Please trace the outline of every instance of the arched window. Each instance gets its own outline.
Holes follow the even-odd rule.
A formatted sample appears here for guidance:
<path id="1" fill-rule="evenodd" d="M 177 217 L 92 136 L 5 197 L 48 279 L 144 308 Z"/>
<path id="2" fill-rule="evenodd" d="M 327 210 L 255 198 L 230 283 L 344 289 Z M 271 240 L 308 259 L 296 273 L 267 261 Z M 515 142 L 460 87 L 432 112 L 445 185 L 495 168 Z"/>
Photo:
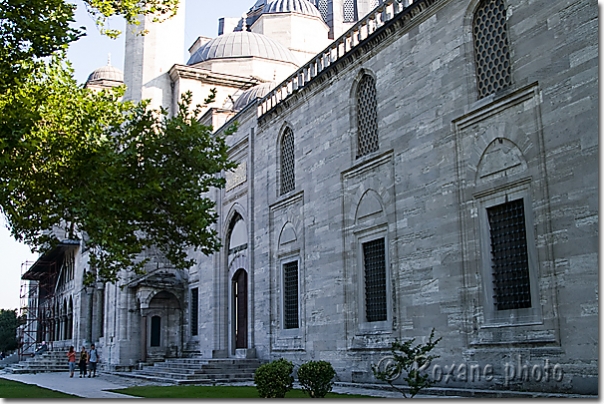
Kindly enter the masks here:
<path id="1" fill-rule="evenodd" d="M 506 9 L 503 0 L 483 0 L 478 7 L 474 14 L 473 27 L 474 49 L 477 80 L 477 86 L 479 99 L 487 96 L 505 88 L 511 84 L 511 72 L 509 46 L 507 36 Z"/>
<path id="2" fill-rule="evenodd" d="M 378 150 L 378 133 L 377 110 L 376 83 L 374 78 L 369 75 L 364 75 L 358 84 L 357 93 L 357 128 L 358 132 L 357 157 L 358 158 Z"/>
<path id="3" fill-rule="evenodd" d="M 289 127 L 285 131 L 281 140 L 281 174 L 280 195 L 285 194 L 295 189 L 295 170 L 294 147 L 294 136 L 293 132 Z"/>

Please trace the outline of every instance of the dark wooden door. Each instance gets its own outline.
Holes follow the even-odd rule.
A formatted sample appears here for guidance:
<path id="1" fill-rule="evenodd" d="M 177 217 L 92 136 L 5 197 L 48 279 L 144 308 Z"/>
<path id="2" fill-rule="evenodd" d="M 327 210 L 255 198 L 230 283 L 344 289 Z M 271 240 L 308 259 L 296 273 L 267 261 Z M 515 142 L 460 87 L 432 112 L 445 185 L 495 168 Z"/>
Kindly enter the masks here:
<path id="1" fill-rule="evenodd" d="M 235 311 L 234 316 L 235 325 L 234 329 L 235 333 L 235 348 L 247 348 L 247 274 L 245 270 L 239 269 L 233 278 L 233 293 L 234 299 L 233 306 Z"/>

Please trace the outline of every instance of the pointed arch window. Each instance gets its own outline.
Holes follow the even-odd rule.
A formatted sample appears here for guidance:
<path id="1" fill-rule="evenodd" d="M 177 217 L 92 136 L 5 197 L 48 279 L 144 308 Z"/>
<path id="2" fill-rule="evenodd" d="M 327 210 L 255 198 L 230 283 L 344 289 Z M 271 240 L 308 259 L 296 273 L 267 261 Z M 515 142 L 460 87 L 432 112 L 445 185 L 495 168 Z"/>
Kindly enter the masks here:
<path id="1" fill-rule="evenodd" d="M 503 0 L 483 0 L 475 11 L 473 22 L 474 49 L 477 81 L 478 98 L 483 98 L 507 87 L 511 84 L 511 72 L 509 46 L 507 34 L 506 9 Z"/>
<path id="2" fill-rule="evenodd" d="M 295 170 L 294 147 L 294 133 L 290 128 L 286 128 L 281 140 L 280 151 L 281 156 L 280 195 L 283 195 L 295 189 Z"/>
<path id="3" fill-rule="evenodd" d="M 378 150 L 378 132 L 377 109 L 376 80 L 370 75 L 367 74 L 363 76 L 358 85 L 357 92 L 357 128 L 358 132 L 357 145 L 357 158 L 361 157 Z"/>

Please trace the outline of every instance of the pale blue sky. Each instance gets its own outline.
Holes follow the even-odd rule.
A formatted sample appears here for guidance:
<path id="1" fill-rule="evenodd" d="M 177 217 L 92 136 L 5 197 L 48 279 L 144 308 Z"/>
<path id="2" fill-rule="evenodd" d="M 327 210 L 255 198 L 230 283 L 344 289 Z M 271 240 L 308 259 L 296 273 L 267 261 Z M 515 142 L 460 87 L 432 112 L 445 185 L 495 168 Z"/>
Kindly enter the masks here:
<path id="1" fill-rule="evenodd" d="M 113 40 L 99 34 L 92 19 L 87 13 L 81 0 L 73 0 L 78 6 L 76 17 L 76 26 L 86 26 L 87 35 L 71 46 L 68 55 L 74 66 L 76 78 L 79 83 L 83 83 L 92 71 L 107 64 L 108 54 L 111 53 L 111 64 L 123 70 L 124 37 Z M 186 62 L 187 49 L 199 35 L 210 37 L 216 37 L 218 28 L 218 17 L 239 17 L 253 5 L 256 0 L 230 0 L 223 2 L 219 2 L 207 0 L 187 0 L 186 4 L 185 39 L 185 49 L 183 49 L 183 62 Z M 38 257 L 31 253 L 28 247 L 13 240 L 4 225 L 4 221 L 1 217 L 0 233 L 0 254 L 3 258 L 1 264 L 0 299 L 0 308 L 9 309 L 19 308 L 20 302 L 20 280 L 22 264 L 29 260 L 33 262 Z M 122 19 L 111 19 L 111 28 L 123 29 L 124 24 Z"/>

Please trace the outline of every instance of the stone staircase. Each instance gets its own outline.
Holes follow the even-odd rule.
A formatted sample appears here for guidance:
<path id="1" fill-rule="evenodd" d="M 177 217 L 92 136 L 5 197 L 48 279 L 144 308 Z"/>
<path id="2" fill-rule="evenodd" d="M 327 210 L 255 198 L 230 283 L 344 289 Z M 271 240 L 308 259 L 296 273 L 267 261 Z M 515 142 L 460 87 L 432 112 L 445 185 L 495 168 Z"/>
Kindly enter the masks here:
<path id="1" fill-rule="evenodd" d="M 54 350 L 50 351 L 47 351 L 40 355 L 33 357 L 29 357 L 15 364 L 7 366 L 4 370 L 9 373 L 19 374 L 30 373 L 57 372 L 68 372 L 69 368 L 66 354 L 67 350 Z"/>
<path id="2" fill-rule="evenodd" d="M 139 370 L 131 372 L 115 372 L 114 374 L 126 377 L 133 377 L 156 382 L 175 384 L 209 384 L 224 383 L 249 382 L 254 380 L 254 372 L 263 362 L 257 359 L 239 359 L 235 358 L 223 359 L 179 358 L 174 358 L 161 362 L 157 362 L 152 365 L 145 365 Z"/>

